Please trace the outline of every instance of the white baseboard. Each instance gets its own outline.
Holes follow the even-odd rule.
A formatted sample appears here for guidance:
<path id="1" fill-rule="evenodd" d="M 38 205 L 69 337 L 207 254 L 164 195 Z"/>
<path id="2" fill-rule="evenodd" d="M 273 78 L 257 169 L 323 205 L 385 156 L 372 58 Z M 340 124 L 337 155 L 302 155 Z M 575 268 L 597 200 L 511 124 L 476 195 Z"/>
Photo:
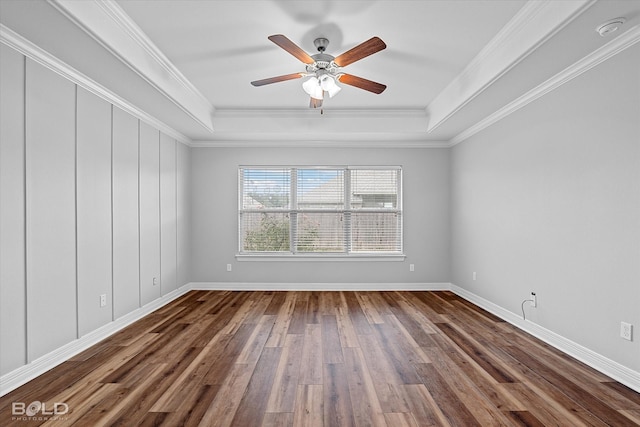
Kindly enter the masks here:
<path id="1" fill-rule="evenodd" d="M 219 290 L 242 291 L 344 291 L 425 291 L 450 290 L 451 283 L 342 283 L 299 283 L 247 282 L 192 282 L 191 287 L 195 290 Z"/>
<path id="2" fill-rule="evenodd" d="M 4 395 L 78 354 L 145 316 L 165 305 L 191 290 L 191 285 L 187 284 L 99 328 L 47 354 L 0 377 L 0 396 Z"/>
<path id="3" fill-rule="evenodd" d="M 479 296 L 451 283 L 450 291 L 495 315 L 561 351 L 569 355 L 617 381 L 640 393 L 640 373 L 633 370 L 566 338 L 556 333 L 527 320 L 524 320 L 519 316 Z"/>
<path id="4" fill-rule="evenodd" d="M 238 291 L 261 290 L 286 291 L 296 290 L 303 291 L 395 291 L 399 290 L 412 291 L 433 291 L 450 290 L 458 295 L 547 343 L 634 390 L 640 392 L 640 373 L 624 366 L 530 321 L 525 321 L 515 314 L 485 299 L 451 283 L 290 283 L 222 282 L 192 282 L 90 333 L 0 377 L 0 396 L 4 395 L 60 364 L 143 317 L 160 308 L 191 290 L 229 290 Z"/>

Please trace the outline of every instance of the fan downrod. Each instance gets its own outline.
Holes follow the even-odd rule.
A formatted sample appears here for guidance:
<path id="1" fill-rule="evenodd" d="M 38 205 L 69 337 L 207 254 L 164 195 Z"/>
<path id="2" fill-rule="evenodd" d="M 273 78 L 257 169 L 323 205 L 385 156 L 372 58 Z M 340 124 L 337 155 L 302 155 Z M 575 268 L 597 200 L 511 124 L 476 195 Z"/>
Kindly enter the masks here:
<path id="1" fill-rule="evenodd" d="M 314 41 L 314 45 L 320 53 L 324 53 L 325 50 L 329 43 L 329 40 L 325 38 L 321 37 L 320 38 L 316 38 Z"/>

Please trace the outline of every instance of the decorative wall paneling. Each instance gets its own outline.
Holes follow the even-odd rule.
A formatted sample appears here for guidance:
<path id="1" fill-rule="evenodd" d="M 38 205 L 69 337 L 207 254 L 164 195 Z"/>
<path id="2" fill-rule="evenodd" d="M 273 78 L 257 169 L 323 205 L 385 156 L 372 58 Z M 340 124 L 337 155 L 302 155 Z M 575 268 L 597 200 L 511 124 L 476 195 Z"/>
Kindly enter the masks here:
<path id="1" fill-rule="evenodd" d="M 26 62 L 25 102 L 26 158 L 26 220 L 27 335 L 29 360 L 35 359 L 78 337 L 77 310 L 78 306 L 76 284 L 77 275 L 76 256 L 76 136 L 75 120 L 76 108 L 76 85 L 29 59 Z M 1 286 L 15 286 L 12 282 Z"/>
<path id="2" fill-rule="evenodd" d="M 23 371 L 38 374 L 30 368 L 84 337 L 93 335 L 144 306 L 170 294 L 188 282 L 189 207 L 177 203 L 189 204 L 188 174 L 189 148 L 114 105 L 100 96 L 2 44 L 1 79 L 2 143 L 0 149 L 2 156 L 0 221 L 2 234 L 0 287 L 2 320 L 1 324 L 0 371 L 4 382 Z M 179 259 L 182 273 L 176 273 Z M 106 297 L 102 306 L 101 295 Z"/>
<path id="3" fill-rule="evenodd" d="M 140 306 L 139 280 L 140 276 L 139 215 L 138 201 L 139 197 L 138 172 L 139 151 L 138 144 L 139 121 L 134 117 L 114 106 L 113 111 L 112 140 L 112 185 L 113 243 L 113 315 L 116 320 Z"/>
<path id="4" fill-rule="evenodd" d="M 81 88 L 77 90 L 77 153 L 76 157 L 77 179 L 76 185 L 77 245 L 77 277 L 78 319 L 79 337 L 109 322 L 112 318 L 112 233 L 111 186 L 111 136 L 112 130 L 111 105 Z M 100 295 L 105 295 L 104 307 L 100 303 Z"/>
<path id="5" fill-rule="evenodd" d="M 0 369 L 4 372 L 12 370 L 24 364 L 26 360 L 26 301 L 25 226 L 25 177 L 24 173 L 25 161 L 24 114 L 25 97 L 24 93 L 25 57 L 4 45 L 0 45 L 0 94 L 0 171 L 0 334 L 3 342 L 10 342 L 12 345 L 0 345 Z"/>

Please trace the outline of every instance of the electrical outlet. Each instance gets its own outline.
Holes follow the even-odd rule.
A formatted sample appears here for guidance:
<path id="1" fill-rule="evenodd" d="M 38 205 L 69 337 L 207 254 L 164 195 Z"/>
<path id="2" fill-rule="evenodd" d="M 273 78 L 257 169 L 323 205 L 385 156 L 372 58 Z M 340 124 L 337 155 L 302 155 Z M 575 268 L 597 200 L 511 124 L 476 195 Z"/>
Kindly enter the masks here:
<path id="1" fill-rule="evenodd" d="M 534 307 L 537 307 L 537 296 L 535 292 L 531 292 L 531 298 L 532 304 L 530 304 Z"/>
<path id="2" fill-rule="evenodd" d="M 157 277 L 153 277 L 153 282 L 152 280 L 153 286 L 156 286 L 158 283 Z"/>
<path id="3" fill-rule="evenodd" d="M 632 333 L 633 325 L 625 322 L 621 322 L 620 330 L 620 334 L 621 338 L 631 341 L 632 341 Z"/>
<path id="4" fill-rule="evenodd" d="M 414 264 L 410 264 L 409 267 L 410 272 L 414 272 L 415 270 L 415 266 Z"/>
<path id="5" fill-rule="evenodd" d="M 100 307 L 105 307 L 107 304 L 107 295 L 105 294 L 101 294 L 100 297 Z"/>
<path id="6" fill-rule="evenodd" d="M 473 281 L 475 281 L 477 277 L 476 272 L 474 272 L 473 271 L 472 276 Z"/>
<path id="7" fill-rule="evenodd" d="M 226 270 L 227 272 L 231 272 L 232 270 L 232 264 L 227 264 L 226 266 Z"/>

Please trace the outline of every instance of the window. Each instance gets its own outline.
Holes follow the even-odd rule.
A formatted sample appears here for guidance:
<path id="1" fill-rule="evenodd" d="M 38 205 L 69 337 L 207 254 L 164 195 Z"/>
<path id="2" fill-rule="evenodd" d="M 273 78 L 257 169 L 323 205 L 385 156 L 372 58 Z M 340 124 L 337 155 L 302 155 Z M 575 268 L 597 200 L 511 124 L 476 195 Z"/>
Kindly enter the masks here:
<path id="1" fill-rule="evenodd" d="M 306 256 L 336 255 L 347 256 L 370 255 L 402 255 L 402 227 L 401 168 L 397 167 L 304 167 L 239 167 L 239 254 L 244 255 L 273 255 Z"/>

